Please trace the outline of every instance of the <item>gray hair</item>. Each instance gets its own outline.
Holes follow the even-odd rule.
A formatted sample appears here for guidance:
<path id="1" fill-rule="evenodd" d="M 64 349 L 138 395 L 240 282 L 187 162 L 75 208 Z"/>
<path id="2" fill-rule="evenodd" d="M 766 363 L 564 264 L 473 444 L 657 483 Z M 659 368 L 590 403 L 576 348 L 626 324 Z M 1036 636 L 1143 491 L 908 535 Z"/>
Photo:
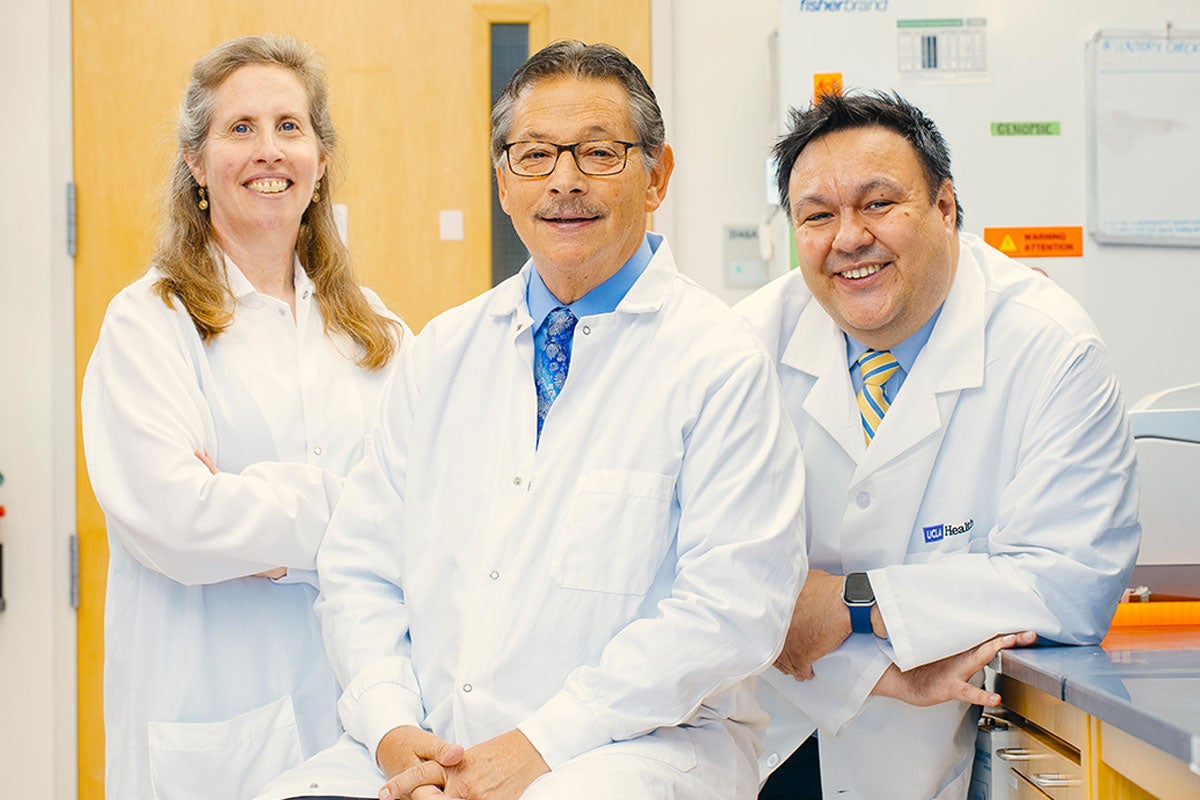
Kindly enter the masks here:
<path id="1" fill-rule="evenodd" d="M 628 95 L 631 120 L 644 154 L 643 162 L 648 170 L 655 166 L 665 144 L 665 128 L 661 111 L 654 93 L 641 70 L 620 49 L 604 44 L 587 45 L 577 40 L 560 40 L 549 45 L 530 57 L 513 75 L 493 107 L 491 115 L 491 151 L 494 164 L 499 168 L 504 156 L 503 149 L 511 130 L 515 105 L 525 91 L 538 82 L 549 78 L 568 77 L 583 79 L 613 80 L 622 85 Z"/>

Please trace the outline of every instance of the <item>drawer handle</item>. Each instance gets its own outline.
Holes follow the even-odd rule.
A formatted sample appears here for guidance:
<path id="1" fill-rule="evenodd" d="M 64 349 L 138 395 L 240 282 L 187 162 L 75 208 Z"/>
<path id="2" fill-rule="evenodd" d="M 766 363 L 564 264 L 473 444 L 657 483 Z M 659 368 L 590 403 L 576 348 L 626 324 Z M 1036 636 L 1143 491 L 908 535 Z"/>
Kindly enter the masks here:
<path id="1" fill-rule="evenodd" d="M 1038 786 L 1043 788 L 1066 787 L 1075 787 L 1081 785 L 1081 780 L 1073 775 L 1060 773 L 1037 773 L 1032 776 L 1032 781 Z"/>
<path id="2" fill-rule="evenodd" d="M 1031 748 L 997 748 L 996 755 L 1004 761 L 1019 762 L 1029 761 L 1037 759 L 1046 758 L 1046 754 Z"/>

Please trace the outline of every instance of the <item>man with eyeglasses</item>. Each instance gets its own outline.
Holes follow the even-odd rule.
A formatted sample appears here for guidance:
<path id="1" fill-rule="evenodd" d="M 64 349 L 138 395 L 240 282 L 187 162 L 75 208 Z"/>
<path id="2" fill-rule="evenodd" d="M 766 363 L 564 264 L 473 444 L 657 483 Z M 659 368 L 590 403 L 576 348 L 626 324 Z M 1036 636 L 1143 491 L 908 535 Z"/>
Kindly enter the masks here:
<path id="1" fill-rule="evenodd" d="M 566 41 L 537 52 L 513 77 L 492 112 L 492 151 L 500 200 L 532 257 L 517 276 L 431 322 L 405 349 L 367 459 L 349 478 L 318 559 L 323 596 L 317 605 L 333 664 L 345 689 L 339 708 L 348 738 L 276 783 L 263 798 L 320 796 L 570 800 L 746 800 L 758 792 L 757 754 L 766 719 L 753 700 L 753 677 L 770 666 L 778 654 L 807 564 L 803 549 L 803 466 L 769 357 L 748 326 L 724 304 L 678 273 L 664 238 L 646 231 L 646 214 L 660 206 L 674 165 L 659 107 L 641 71 L 613 47 Z"/>

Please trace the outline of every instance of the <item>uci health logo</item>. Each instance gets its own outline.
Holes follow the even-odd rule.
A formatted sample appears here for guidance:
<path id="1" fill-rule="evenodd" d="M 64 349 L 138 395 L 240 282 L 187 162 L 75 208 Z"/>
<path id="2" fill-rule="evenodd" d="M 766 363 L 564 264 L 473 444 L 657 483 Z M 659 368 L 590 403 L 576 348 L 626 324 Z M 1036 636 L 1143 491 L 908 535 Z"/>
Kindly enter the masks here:
<path id="1" fill-rule="evenodd" d="M 966 533 L 973 529 L 974 524 L 973 518 L 965 522 L 958 525 L 948 524 L 940 524 L 923 527 L 924 542 L 928 544 L 940 541 L 947 537 L 961 535 Z"/>

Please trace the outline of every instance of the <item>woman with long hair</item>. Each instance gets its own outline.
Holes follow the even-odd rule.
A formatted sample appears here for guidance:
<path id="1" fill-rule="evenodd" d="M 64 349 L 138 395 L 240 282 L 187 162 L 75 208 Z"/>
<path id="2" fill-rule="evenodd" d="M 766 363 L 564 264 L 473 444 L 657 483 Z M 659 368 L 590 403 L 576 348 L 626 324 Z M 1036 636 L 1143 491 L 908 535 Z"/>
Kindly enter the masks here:
<path id="1" fill-rule="evenodd" d="M 165 195 L 161 233 L 149 271 L 111 302 L 83 383 L 83 428 L 88 472 L 107 521 L 110 556 L 105 621 L 106 796 L 165 800 L 249 798 L 267 780 L 337 740 L 337 688 L 311 607 L 316 596 L 315 555 L 345 476 L 362 456 L 383 385 L 407 332 L 372 292 L 358 287 L 332 212 L 336 145 L 324 72 L 314 49 L 288 36 L 251 36 L 223 43 L 196 62 L 179 111 L 177 156 Z"/>

